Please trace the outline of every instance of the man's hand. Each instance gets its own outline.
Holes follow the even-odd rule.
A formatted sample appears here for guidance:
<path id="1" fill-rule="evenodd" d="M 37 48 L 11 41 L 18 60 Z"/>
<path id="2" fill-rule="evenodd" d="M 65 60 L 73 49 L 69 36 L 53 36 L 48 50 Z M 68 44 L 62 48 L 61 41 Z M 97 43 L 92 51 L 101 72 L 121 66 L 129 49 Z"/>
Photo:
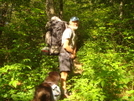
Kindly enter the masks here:
<path id="1" fill-rule="evenodd" d="M 73 59 L 76 57 L 76 46 L 74 49 L 69 46 L 69 39 L 66 39 L 64 42 L 63 47 L 67 52 L 71 53 L 70 57 Z"/>
<path id="2" fill-rule="evenodd" d="M 71 56 L 69 56 L 73 59 L 77 57 L 76 56 L 75 54 L 71 54 Z"/>
<path id="3" fill-rule="evenodd" d="M 71 54 L 71 58 L 74 59 L 76 58 L 76 47 L 73 49 L 71 50 L 73 50 Z"/>

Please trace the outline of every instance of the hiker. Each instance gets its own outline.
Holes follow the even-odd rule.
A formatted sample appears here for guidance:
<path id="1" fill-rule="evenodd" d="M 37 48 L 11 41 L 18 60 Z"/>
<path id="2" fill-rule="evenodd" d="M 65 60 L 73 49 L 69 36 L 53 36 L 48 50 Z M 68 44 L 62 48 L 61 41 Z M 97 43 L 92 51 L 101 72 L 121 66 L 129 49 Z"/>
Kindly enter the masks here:
<path id="1" fill-rule="evenodd" d="M 68 29 L 67 27 L 63 33 L 62 38 L 62 47 L 60 51 L 59 58 L 59 66 L 61 77 L 61 87 L 62 93 L 65 98 L 67 98 L 70 96 L 67 93 L 66 82 L 69 72 L 71 72 L 73 67 L 73 60 L 76 56 L 76 37 L 75 30 L 78 29 L 79 18 L 75 17 L 72 17 L 69 22 Z"/>

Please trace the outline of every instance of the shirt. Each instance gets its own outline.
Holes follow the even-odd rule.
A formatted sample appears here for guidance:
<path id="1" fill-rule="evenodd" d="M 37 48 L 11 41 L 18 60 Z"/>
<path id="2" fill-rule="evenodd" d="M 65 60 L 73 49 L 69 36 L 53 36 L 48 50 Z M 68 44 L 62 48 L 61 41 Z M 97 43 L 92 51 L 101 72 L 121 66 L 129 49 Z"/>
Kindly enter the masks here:
<path id="1" fill-rule="evenodd" d="M 64 32 L 63 31 L 62 40 L 62 46 L 67 38 L 68 40 L 69 38 L 69 45 L 71 48 L 75 48 L 76 42 L 76 35 L 74 31 L 70 28 L 66 28 Z"/>

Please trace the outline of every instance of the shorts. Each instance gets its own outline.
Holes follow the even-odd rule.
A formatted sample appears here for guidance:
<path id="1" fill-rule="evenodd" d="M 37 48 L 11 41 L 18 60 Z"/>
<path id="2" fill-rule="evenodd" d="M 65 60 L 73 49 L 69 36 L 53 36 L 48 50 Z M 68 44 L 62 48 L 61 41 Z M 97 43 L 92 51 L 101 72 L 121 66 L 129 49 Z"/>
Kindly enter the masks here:
<path id="1" fill-rule="evenodd" d="M 64 50 L 64 51 L 59 54 L 59 68 L 60 72 L 64 71 L 69 72 L 73 70 L 73 60 L 74 59 L 70 58 L 70 53 L 68 53 L 68 52 Z"/>

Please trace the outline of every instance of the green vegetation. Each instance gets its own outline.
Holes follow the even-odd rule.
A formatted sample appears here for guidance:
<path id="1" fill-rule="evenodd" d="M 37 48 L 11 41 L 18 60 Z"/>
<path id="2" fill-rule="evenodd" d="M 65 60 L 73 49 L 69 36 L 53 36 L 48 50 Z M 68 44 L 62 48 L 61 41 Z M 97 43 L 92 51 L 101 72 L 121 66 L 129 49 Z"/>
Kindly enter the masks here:
<path id="1" fill-rule="evenodd" d="M 63 2 L 63 20 L 68 21 L 70 17 L 74 16 L 78 16 L 80 19 L 80 24 L 79 28 L 77 32 L 79 38 L 78 43 L 78 51 L 77 55 L 79 60 L 82 65 L 83 72 L 79 75 L 70 77 L 68 81 L 69 87 L 72 93 L 72 95 L 69 100 L 65 99 L 64 101 L 130 101 L 134 100 L 134 46 L 134 5 L 133 7 L 134 1 L 132 0 L 68 0 Z M 43 81 L 43 80 L 49 71 L 58 71 L 58 61 L 57 56 L 46 56 L 41 54 L 41 48 L 45 45 L 44 41 L 42 37 L 45 32 L 45 25 L 48 20 L 45 10 L 45 0 L 0 0 L 0 66 L 0 101 L 29 101 L 32 99 L 34 91 L 34 87 Z M 56 6 L 60 0 L 54 0 Z"/>

